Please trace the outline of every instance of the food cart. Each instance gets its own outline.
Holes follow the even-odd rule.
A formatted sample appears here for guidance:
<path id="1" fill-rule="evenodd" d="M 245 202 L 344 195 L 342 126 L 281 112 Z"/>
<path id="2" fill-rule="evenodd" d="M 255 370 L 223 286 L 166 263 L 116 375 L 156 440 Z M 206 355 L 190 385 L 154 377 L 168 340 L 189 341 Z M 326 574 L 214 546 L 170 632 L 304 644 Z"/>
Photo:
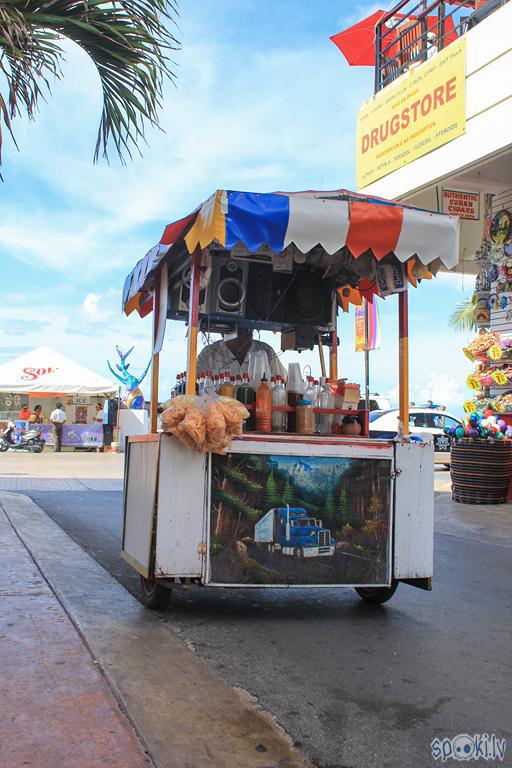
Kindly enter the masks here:
<path id="1" fill-rule="evenodd" d="M 408 287 L 458 264 L 458 219 L 345 191 L 261 194 L 219 190 L 191 214 L 167 227 L 160 242 L 140 261 L 126 279 L 123 294 L 124 311 L 153 312 L 153 354 L 151 396 L 151 434 L 128 438 L 126 452 L 122 556 L 140 573 L 143 601 L 150 607 L 163 606 L 171 590 L 197 587 L 256 588 L 312 587 L 355 588 L 363 600 L 382 603 L 391 597 L 400 581 L 431 590 L 433 567 L 433 444 L 413 441 L 408 436 Z M 198 453 L 170 434 L 157 432 L 159 356 L 167 317 L 188 321 L 187 394 L 196 394 L 198 333 L 202 330 L 229 332 L 236 324 L 282 332 L 282 348 L 298 350 L 328 345 L 331 380 L 338 380 L 338 346 L 336 326 L 337 308 L 374 300 L 376 295 L 398 301 L 398 338 L 399 428 L 394 441 L 370 438 L 366 411 L 353 411 L 362 427 L 360 435 L 243 432 L 222 454 Z M 328 412 L 342 417 L 345 412 L 334 409 Z"/>

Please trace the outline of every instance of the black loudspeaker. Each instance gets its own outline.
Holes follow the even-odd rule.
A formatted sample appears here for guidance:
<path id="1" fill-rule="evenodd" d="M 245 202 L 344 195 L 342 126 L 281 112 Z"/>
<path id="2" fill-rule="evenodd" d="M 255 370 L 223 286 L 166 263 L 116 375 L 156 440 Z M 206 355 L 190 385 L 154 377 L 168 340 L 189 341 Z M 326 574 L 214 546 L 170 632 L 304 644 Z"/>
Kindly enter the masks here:
<path id="1" fill-rule="evenodd" d="M 252 264 L 249 273 L 246 319 L 261 320 L 285 326 L 301 326 L 324 327 L 330 324 L 332 311 L 331 305 L 333 285 L 329 279 L 324 279 L 319 271 L 299 270 L 291 274 L 273 272 L 271 266 L 256 264 Z"/>
<path id="2" fill-rule="evenodd" d="M 286 322 L 291 325 L 312 326 L 325 326 L 331 323 L 332 315 L 332 292 L 334 287 L 330 280 L 323 278 L 319 271 L 311 271 L 303 270 L 298 272 L 295 279 L 291 284 L 287 295 L 286 308 Z"/>
<path id="3" fill-rule="evenodd" d="M 110 399 L 106 401 L 104 410 L 105 416 L 103 423 L 107 425 L 115 426 L 117 422 L 118 403 L 118 399 L 116 398 L 114 399 Z"/>
<path id="4" fill-rule="evenodd" d="M 169 293 L 168 308 L 168 318 L 184 318 L 188 317 L 190 297 L 190 287 L 191 267 L 189 266 L 183 270 L 177 281 L 173 283 L 173 286 Z M 199 291 L 199 310 L 200 314 L 205 314 L 207 310 L 206 308 L 208 288 Z"/>
<path id="5" fill-rule="evenodd" d="M 213 316 L 218 316 L 244 318 L 246 309 L 249 271 L 250 263 L 215 254 L 212 261 L 213 270 L 208 288 L 207 313 Z"/>
<path id="6" fill-rule="evenodd" d="M 231 257 L 228 252 L 213 254 L 210 280 L 206 289 L 200 291 L 199 302 L 200 323 L 209 329 L 226 332 L 233 328 L 233 322 L 244 321 L 252 327 L 260 327 L 264 322 L 279 330 L 292 326 L 307 326 L 319 329 L 330 325 L 332 293 L 335 286 L 330 279 L 323 279 L 321 271 L 295 267 L 294 273 L 277 272 L 272 270 L 272 264 Z M 174 282 L 169 296 L 168 319 L 187 319 L 190 299 L 190 268 L 185 268 Z"/>
<path id="7" fill-rule="evenodd" d="M 271 322 L 283 325 L 286 321 L 286 311 L 287 291 L 293 276 L 289 274 L 273 272 L 271 264 L 265 264 L 251 263 L 249 269 L 247 300 L 245 318 L 249 320 Z"/>

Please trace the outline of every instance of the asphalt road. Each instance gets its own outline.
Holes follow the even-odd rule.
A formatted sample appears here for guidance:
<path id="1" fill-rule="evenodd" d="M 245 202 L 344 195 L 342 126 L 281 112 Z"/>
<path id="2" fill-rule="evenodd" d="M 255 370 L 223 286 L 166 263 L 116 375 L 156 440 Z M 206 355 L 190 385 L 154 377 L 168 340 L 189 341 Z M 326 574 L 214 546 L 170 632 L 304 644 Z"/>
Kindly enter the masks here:
<path id="1" fill-rule="evenodd" d="M 431 740 L 461 734 L 495 733 L 509 742 L 505 763 L 486 761 L 485 766 L 512 764 L 512 698 L 510 682 L 512 663 L 511 547 L 491 545 L 437 533 L 435 586 L 430 594 L 402 584 L 388 605 L 372 608 L 363 604 L 352 590 L 202 590 L 177 594 L 163 617 L 173 631 L 193 646 L 204 660 L 233 685 L 249 691 L 267 712 L 272 713 L 305 755 L 322 768 L 421 768 L 439 765 L 431 755 Z M 118 555 L 121 525 L 121 492 L 32 491 L 30 495 L 63 529 L 132 592 L 137 593 L 138 578 Z"/>

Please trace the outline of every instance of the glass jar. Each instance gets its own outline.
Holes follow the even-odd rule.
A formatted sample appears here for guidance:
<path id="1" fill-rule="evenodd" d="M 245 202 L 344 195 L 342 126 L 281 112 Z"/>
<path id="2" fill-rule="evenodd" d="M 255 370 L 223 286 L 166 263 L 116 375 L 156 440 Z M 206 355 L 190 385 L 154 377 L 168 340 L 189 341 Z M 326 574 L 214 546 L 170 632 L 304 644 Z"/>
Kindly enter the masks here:
<path id="1" fill-rule="evenodd" d="M 314 417 L 313 408 L 311 400 L 302 398 L 298 401 L 295 414 L 296 418 L 296 432 L 302 434 L 313 434 L 314 430 Z"/>

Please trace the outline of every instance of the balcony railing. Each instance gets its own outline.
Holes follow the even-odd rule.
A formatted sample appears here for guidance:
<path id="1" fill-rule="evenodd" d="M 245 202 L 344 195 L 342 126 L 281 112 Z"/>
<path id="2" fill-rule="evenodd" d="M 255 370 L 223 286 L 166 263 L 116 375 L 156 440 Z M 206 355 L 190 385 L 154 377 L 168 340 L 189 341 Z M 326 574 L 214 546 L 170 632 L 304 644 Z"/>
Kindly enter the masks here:
<path id="1" fill-rule="evenodd" d="M 376 27 L 375 42 L 376 56 L 375 79 L 375 92 L 379 91 L 410 68 L 433 57 L 438 51 L 444 48 L 498 7 L 505 4 L 509 0 L 488 0 L 482 4 L 481 0 L 469 0 L 449 3 L 444 0 L 403 0 L 383 16 Z"/>

